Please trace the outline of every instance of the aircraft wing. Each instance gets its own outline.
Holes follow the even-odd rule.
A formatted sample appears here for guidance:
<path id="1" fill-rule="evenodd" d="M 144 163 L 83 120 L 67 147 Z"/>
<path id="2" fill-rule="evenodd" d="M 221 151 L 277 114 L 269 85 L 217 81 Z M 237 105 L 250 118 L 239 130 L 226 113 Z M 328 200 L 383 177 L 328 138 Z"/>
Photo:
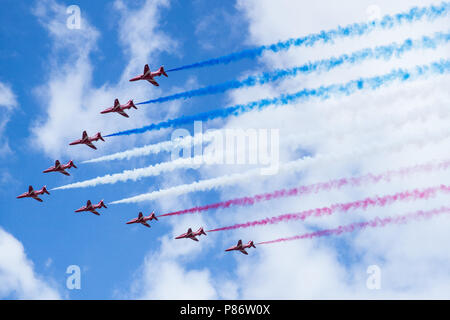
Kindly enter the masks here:
<path id="1" fill-rule="evenodd" d="M 95 210 L 91 210 L 89 211 L 97 215 L 101 215 Z"/>
<path id="2" fill-rule="evenodd" d="M 119 110 L 116 112 L 123 116 L 128 118 L 129 117 L 124 111 L 120 110 Z"/>
<path id="3" fill-rule="evenodd" d="M 189 238 L 195 241 L 199 241 L 195 236 L 191 236 L 193 237 L 191 237 Z"/>
<path id="4" fill-rule="evenodd" d="M 32 197 L 32 198 L 40 202 L 43 202 L 43 200 L 36 196 Z"/>
<path id="5" fill-rule="evenodd" d="M 85 143 L 86 145 L 93 149 L 97 150 L 97 148 L 89 141 Z"/>
<path id="6" fill-rule="evenodd" d="M 239 251 L 246 255 L 248 255 L 248 254 L 245 249 L 242 249 Z"/>
<path id="7" fill-rule="evenodd" d="M 64 169 L 59 171 L 60 172 L 63 174 L 67 176 L 70 176 L 70 174 L 66 171 Z"/>
<path id="8" fill-rule="evenodd" d="M 150 228 L 150 225 L 146 222 L 141 222 L 141 224 L 149 228 Z"/>
<path id="9" fill-rule="evenodd" d="M 155 86 L 159 86 L 159 84 L 153 79 L 148 79 L 146 80 Z"/>

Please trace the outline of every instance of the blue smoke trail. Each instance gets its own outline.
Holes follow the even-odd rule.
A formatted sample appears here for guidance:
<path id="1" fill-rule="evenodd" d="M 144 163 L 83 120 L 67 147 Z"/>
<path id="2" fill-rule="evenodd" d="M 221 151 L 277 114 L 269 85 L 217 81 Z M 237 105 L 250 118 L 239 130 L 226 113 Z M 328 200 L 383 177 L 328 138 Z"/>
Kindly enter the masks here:
<path id="1" fill-rule="evenodd" d="M 386 15 L 380 20 L 360 23 L 356 23 L 342 27 L 339 26 L 335 29 L 328 30 L 298 38 L 279 42 L 274 44 L 262 46 L 237 52 L 216 58 L 203 61 L 167 70 L 167 72 L 198 68 L 220 64 L 225 64 L 247 58 L 256 58 L 266 51 L 278 52 L 282 50 L 287 50 L 294 45 L 296 47 L 301 46 L 310 47 L 321 41 L 324 43 L 332 42 L 335 38 L 341 38 L 359 36 L 369 33 L 375 29 L 379 28 L 384 29 L 391 29 L 404 23 L 410 23 L 424 19 L 432 20 L 447 15 L 450 10 L 450 2 L 443 2 L 437 6 L 432 5 L 428 7 L 412 7 L 409 11 L 392 15 Z"/>
<path id="2" fill-rule="evenodd" d="M 254 110 L 261 110 L 273 105 L 286 105 L 295 102 L 305 101 L 311 98 L 328 99 L 334 95 L 349 95 L 362 90 L 374 90 L 384 85 L 388 85 L 397 80 L 401 82 L 409 81 L 429 75 L 442 74 L 450 72 L 450 60 L 440 60 L 427 65 L 416 66 L 414 69 L 396 69 L 386 74 L 378 76 L 356 79 L 343 84 L 334 84 L 313 89 L 304 89 L 292 94 L 286 94 L 273 98 L 268 98 L 246 104 L 242 104 L 188 116 L 184 116 L 139 128 L 119 132 L 108 135 L 105 137 L 124 135 L 138 134 L 150 131 L 189 124 L 195 121 L 206 121 L 218 118 L 225 118 L 231 116 L 236 116 Z"/>
<path id="3" fill-rule="evenodd" d="M 344 54 L 338 57 L 334 57 L 307 63 L 301 66 L 288 69 L 281 69 L 270 72 L 266 72 L 260 75 L 250 76 L 243 80 L 236 80 L 225 82 L 220 84 L 207 86 L 203 88 L 192 90 L 137 103 L 137 105 L 157 103 L 206 95 L 220 93 L 233 89 L 248 87 L 275 81 L 288 77 L 293 77 L 299 74 L 308 74 L 314 72 L 326 72 L 338 67 L 346 63 L 352 65 L 370 59 L 383 59 L 387 60 L 395 56 L 399 57 L 406 52 L 417 49 L 426 48 L 435 48 L 439 45 L 450 42 L 450 33 L 445 33 L 437 32 L 431 37 L 425 36 L 417 40 L 408 39 L 400 44 L 394 42 L 388 45 L 380 46 L 373 48 L 367 48 L 356 51 L 350 54 Z"/>

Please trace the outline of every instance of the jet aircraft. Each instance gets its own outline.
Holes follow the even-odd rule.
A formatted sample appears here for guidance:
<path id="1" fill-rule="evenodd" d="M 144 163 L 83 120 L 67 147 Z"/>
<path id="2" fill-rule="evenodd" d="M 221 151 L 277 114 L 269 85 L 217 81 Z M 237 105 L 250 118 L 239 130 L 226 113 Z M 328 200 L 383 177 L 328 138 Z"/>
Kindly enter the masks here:
<path id="1" fill-rule="evenodd" d="M 200 241 L 195 237 L 202 235 L 202 234 L 206 236 L 206 234 L 202 227 L 195 232 L 194 233 L 190 227 L 187 232 L 182 234 L 174 239 L 178 239 L 187 238 L 194 240 L 195 241 Z"/>
<path id="2" fill-rule="evenodd" d="M 254 241 L 249 241 L 248 243 L 244 245 L 242 244 L 242 240 L 239 240 L 237 244 L 237 245 L 231 247 L 225 250 L 226 251 L 239 251 L 244 254 L 247 255 L 248 255 L 247 251 L 245 249 L 253 247 L 254 248 L 256 248 L 253 242 Z"/>
<path id="3" fill-rule="evenodd" d="M 91 148 L 96 150 L 97 149 L 92 143 L 93 141 L 97 141 L 100 140 L 105 141 L 99 132 L 94 136 L 93 137 L 89 137 L 86 131 L 83 131 L 81 139 L 71 142 L 69 145 L 85 144 Z"/>
<path id="4" fill-rule="evenodd" d="M 98 204 L 93 205 L 90 200 L 88 200 L 85 206 L 84 206 L 74 211 L 77 212 L 83 212 L 88 211 L 93 213 L 97 215 L 101 215 L 95 210 L 104 207 L 102 208 L 107 208 L 102 199 Z"/>
<path id="5" fill-rule="evenodd" d="M 43 173 L 54 172 L 59 172 L 65 175 L 70 176 L 70 174 L 64 169 L 69 169 L 73 167 L 73 168 L 77 168 L 71 159 L 67 164 L 61 164 L 59 160 L 55 160 L 55 165 L 43 171 Z"/>
<path id="6" fill-rule="evenodd" d="M 144 67 L 144 71 L 142 75 L 137 76 L 129 80 L 130 82 L 142 80 L 146 80 L 155 86 L 159 86 L 159 85 L 154 79 L 155 76 L 159 76 L 163 75 L 167 77 L 168 77 L 167 73 L 165 71 L 163 66 L 162 66 L 155 72 L 151 72 L 149 67 L 147 63 Z"/>
<path id="7" fill-rule="evenodd" d="M 146 216 L 143 215 L 142 212 L 139 212 L 138 217 L 131 220 L 125 223 L 128 224 L 140 223 L 143 225 L 150 228 L 150 225 L 146 222 L 149 221 L 154 220 L 158 220 L 153 211 L 150 215 Z"/>
<path id="8" fill-rule="evenodd" d="M 47 191 L 46 186 L 44 186 L 39 190 L 34 190 L 32 186 L 30 184 L 28 191 L 16 197 L 19 198 L 24 198 L 29 197 L 34 199 L 40 202 L 42 202 L 44 201 L 37 196 L 44 194 L 45 193 L 49 195 L 50 193 Z"/>
<path id="9" fill-rule="evenodd" d="M 115 99 L 114 104 L 115 105 L 102 111 L 99 113 L 104 114 L 109 113 L 116 112 L 121 115 L 128 118 L 129 117 L 127 113 L 124 112 L 125 109 L 130 109 L 132 108 L 137 109 L 137 108 L 134 104 L 133 100 L 129 100 L 126 104 L 122 105 L 120 103 L 118 99 Z"/>

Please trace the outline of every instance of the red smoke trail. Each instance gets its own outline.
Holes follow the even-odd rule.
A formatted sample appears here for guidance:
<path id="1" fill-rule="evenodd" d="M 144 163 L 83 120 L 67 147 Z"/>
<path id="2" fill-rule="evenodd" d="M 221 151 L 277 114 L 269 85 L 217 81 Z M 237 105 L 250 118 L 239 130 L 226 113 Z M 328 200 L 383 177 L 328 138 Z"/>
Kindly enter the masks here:
<path id="1" fill-rule="evenodd" d="M 260 202 L 286 197 L 297 196 L 301 196 L 322 191 L 327 191 L 333 189 L 339 189 L 344 186 L 358 186 L 370 183 L 377 183 L 381 181 L 389 181 L 395 177 L 401 177 L 410 175 L 414 173 L 435 171 L 440 170 L 447 170 L 450 166 L 450 160 L 446 160 L 438 163 L 428 163 L 402 168 L 395 170 L 390 170 L 377 175 L 369 174 L 363 176 L 337 179 L 304 186 L 287 189 L 278 190 L 273 192 L 246 197 L 238 198 L 216 203 L 168 213 L 158 216 L 168 216 L 207 211 L 212 209 L 227 208 L 234 206 L 250 206 Z"/>
<path id="2" fill-rule="evenodd" d="M 425 211 L 419 211 L 400 216 L 381 218 L 378 217 L 372 220 L 365 222 L 354 223 L 333 229 L 327 229 L 290 237 L 261 242 L 256 244 L 258 245 L 276 243 L 296 240 L 307 239 L 335 235 L 340 235 L 344 233 L 348 233 L 369 228 L 383 227 L 390 224 L 401 224 L 409 222 L 410 220 L 414 220 L 422 218 L 430 218 L 437 215 L 450 213 L 450 207 L 440 207 L 442 208 Z"/>
<path id="3" fill-rule="evenodd" d="M 446 193 L 450 191 L 450 187 L 445 185 L 441 185 L 420 190 L 405 191 L 391 195 L 387 195 L 380 197 L 377 196 L 352 202 L 335 204 L 327 207 L 312 209 L 296 213 L 291 213 L 255 221 L 209 230 L 207 232 L 221 231 L 252 227 L 260 225 L 274 224 L 285 221 L 296 220 L 304 220 L 311 216 L 317 216 L 330 215 L 337 211 L 346 212 L 350 211 L 352 209 L 365 209 L 376 206 L 383 207 L 389 204 L 399 201 L 403 201 L 423 199 L 427 199 L 434 196 L 439 192 L 444 192 Z"/>

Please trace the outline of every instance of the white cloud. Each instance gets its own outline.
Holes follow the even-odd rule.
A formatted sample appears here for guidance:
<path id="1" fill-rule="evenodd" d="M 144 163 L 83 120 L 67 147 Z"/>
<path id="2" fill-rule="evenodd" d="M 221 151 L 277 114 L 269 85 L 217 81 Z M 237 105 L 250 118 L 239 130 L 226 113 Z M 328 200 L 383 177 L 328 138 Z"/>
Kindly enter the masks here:
<path id="1" fill-rule="evenodd" d="M 217 292 L 213 285 L 214 276 L 205 268 L 199 270 L 195 269 L 189 269 L 185 267 L 186 261 L 185 257 L 188 250 L 190 254 L 198 250 L 198 246 L 188 244 L 180 247 L 179 242 L 174 244 L 173 239 L 162 238 L 162 246 L 161 250 L 148 253 L 140 270 L 136 273 L 131 292 L 133 298 L 146 299 L 217 299 Z"/>
<path id="2" fill-rule="evenodd" d="M 6 126 L 9 121 L 14 108 L 16 108 L 18 104 L 16 97 L 9 85 L 0 82 L 0 113 L 1 111 L 0 120 L 0 157 L 10 153 L 11 151 L 9 146 L 7 137 L 5 137 L 5 132 Z"/>
<path id="3" fill-rule="evenodd" d="M 159 25 L 164 22 L 161 18 L 161 10 L 169 7 L 169 0 L 146 1 L 138 9 L 129 9 L 123 0 L 118 0 L 114 2 L 114 7 L 120 14 L 122 22 L 119 27 L 119 38 L 130 60 L 128 65 L 123 75 L 125 81 L 129 76 L 141 72 L 145 63 L 149 63 L 149 65 L 155 67 L 158 62 L 154 60 L 150 61 L 148 59 L 150 55 L 154 56 L 165 51 L 172 51 L 177 48 L 177 43 L 165 34 L 160 31 Z"/>
<path id="4" fill-rule="evenodd" d="M 159 22 L 159 9 L 168 5 L 166 1 L 146 1 L 139 9 L 131 10 L 121 1 L 116 1 L 114 6 L 120 17 L 118 24 L 121 49 L 128 60 L 119 79 L 106 83 L 100 87 L 95 87 L 92 81 L 93 73 L 102 71 L 96 69 L 92 61 L 92 54 L 98 51 L 97 42 L 101 34 L 90 22 L 87 15 L 81 6 L 81 29 L 67 29 L 66 24 L 66 7 L 53 0 L 38 2 L 34 12 L 39 21 L 47 30 L 52 41 L 52 52 L 48 58 L 49 73 L 42 78 L 49 80 L 35 90 L 45 113 L 32 127 L 34 145 L 43 150 L 48 156 L 57 157 L 65 154 L 82 158 L 93 152 L 83 146 L 68 147 L 68 143 L 80 137 L 84 129 L 91 135 L 99 131 L 106 134 L 132 127 L 142 126 L 151 122 L 169 112 L 177 109 L 178 103 L 171 104 L 168 110 L 149 113 L 144 106 L 130 113 L 130 118 L 121 118 L 114 114 L 100 115 L 101 109 L 112 105 L 116 97 L 123 103 L 130 99 L 141 101 L 148 98 L 149 91 L 158 96 L 161 89 L 155 88 L 148 90 L 148 83 L 128 83 L 130 74 L 142 72 L 144 63 L 152 63 L 148 57 L 157 57 L 160 52 L 173 50 L 176 44 L 156 28 Z M 124 139 L 106 139 L 107 143 L 99 142 L 97 154 L 109 150 L 117 150 L 123 144 L 129 145 L 134 143 L 135 137 L 128 137 Z"/>
<path id="5" fill-rule="evenodd" d="M 32 261 L 28 259 L 25 253 L 23 244 L 0 227 L 0 298 L 37 299 L 61 299 L 60 295 L 57 289 L 51 284 L 35 273 Z"/>

